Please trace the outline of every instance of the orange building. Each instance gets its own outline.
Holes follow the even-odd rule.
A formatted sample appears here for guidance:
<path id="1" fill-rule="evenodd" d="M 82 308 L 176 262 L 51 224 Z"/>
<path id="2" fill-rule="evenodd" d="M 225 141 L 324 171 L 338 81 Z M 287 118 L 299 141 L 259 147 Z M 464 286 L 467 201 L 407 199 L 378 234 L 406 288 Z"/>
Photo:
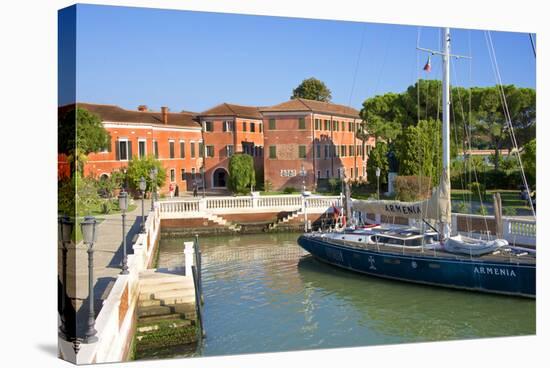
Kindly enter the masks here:
<path id="1" fill-rule="evenodd" d="M 263 169 L 263 127 L 262 116 L 256 107 L 245 106 L 223 103 L 199 114 L 198 118 L 202 127 L 205 146 L 205 175 L 206 187 L 215 189 L 227 187 L 229 157 L 235 153 L 245 153 L 251 155 L 254 160 L 254 165 L 257 173 L 261 173 Z"/>
<path id="2" fill-rule="evenodd" d="M 261 108 L 224 103 L 201 113 L 184 112 L 173 113 L 163 106 L 160 112 L 149 111 L 143 104 L 136 110 L 126 110 L 114 105 L 78 103 L 78 107 L 83 108 L 98 116 L 111 137 L 111 147 L 103 152 L 91 153 L 84 167 L 84 175 L 98 178 L 111 175 L 112 171 L 124 169 L 132 157 L 141 157 L 152 154 L 162 162 L 167 176 L 164 187 L 159 189 L 166 194 L 170 184 L 177 185 L 180 191 L 190 191 L 196 183 L 197 188 L 222 189 L 227 187 L 229 158 L 235 153 L 247 153 L 253 157 L 257 176 L 264 176 L 264 180 L 270 183 L 273 190 L 280 190 L 290 186 L 300 190 L 303 184 L 310 190 L 315 190 L 320 180 L 332 178 L 348 178 L 354 180 L 366 180 L 366 162 L 368 153 L 375 142 L 371 139 L 365 143 L 357 138 L 356 133 L 361 121 L 358 110 L 342 105 L 298 98 L 274 106 Z M 59 169 L 60 173 L 67 171 L 67 167 L 60 158 Z M 65 105 L 60 111 L 69 108 Z M 301 176 L 303 167 L 305 177 Z"/>
<path id="3" fill-rule="evenodd" d="M 265 180 L 270 182 L 273 189 L 280 190 L 289 187 L 301 189 L 303 184 L 309 190 L 315 190 L 320 179 L 339 178 L 348 178 L 354 180 L 366 180 L 366 172 L 367 146 L 375 144 L 373 139 L 365 144 L 355 136 L 361 120 L 358 110 L 342 105 L 298 98 L 274 106 L 261 108 L 265 128 L 264 135 L 266 151 L 264 159 L 264 172 Z"/>
<path id="4" fill-rule="evenodd" d="M 167 176 L 164 187 L 160 189 L 161 193 L 166 193 L 170 184 L 177 185 L 180 191 L 186 191 L 195 179 L 200 180 L 200 169 L 203 164 L 203 144 L 201 128 L 198 122 L 194 118 L 196 114 L 191 112 L 171 113 L 166 107 L 162 107 L 160 112 L 149 111 L 146 106 L 139 106 L 137 111 L 126 110 L 114 105 L 103 105 L 83 103 L 78 103 L 78 108 L 83 108 L 99 116 L 111 137 L 111 148 L 105 151 L 89 154 L 87 162 L 84 168 L 84 175 L 97 177 L 108 176 L 115 170 L 120 170 L 128 165 L 129 160 L 133 157 L 142 157 L 152 154 L 161 161 L 166 171 Z"/>

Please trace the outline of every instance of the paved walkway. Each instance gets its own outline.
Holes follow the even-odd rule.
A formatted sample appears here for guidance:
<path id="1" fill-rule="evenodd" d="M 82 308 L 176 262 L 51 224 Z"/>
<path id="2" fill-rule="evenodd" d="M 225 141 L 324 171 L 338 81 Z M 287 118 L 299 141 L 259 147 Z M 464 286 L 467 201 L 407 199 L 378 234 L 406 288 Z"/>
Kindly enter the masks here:
<path id="1" fill-rule="evenodd" d="M 105 219 L 97 227 L 97 241 L 94 245 L 94 307 L 96 316 L 101 309 L 103 302 L 107 297 L 118 274 L 120 274 L 123 255 L 122 240 L 122 219 L 121 214 L 99 216 Z M 88 316 L 88 259 L 87 246 L 80 242 L 75 249 L 70 249 L 68 253 L 67 283 L 70 297 L 74 299 L 77 312 L 77 331 L 82 333 L 85 329 Z M 141 201 L 136 200 L 137 208 L 131 212 L 127 213 L 126 220 L 126 235 L 127 255 L 132 254 L 132 245 L 140 230 L 141 212 Z M 145 216 L 150 208 L 150 201 L 145 201 Z M 60 268 L 62 263 L 60 258 L 58 264 Z"/>

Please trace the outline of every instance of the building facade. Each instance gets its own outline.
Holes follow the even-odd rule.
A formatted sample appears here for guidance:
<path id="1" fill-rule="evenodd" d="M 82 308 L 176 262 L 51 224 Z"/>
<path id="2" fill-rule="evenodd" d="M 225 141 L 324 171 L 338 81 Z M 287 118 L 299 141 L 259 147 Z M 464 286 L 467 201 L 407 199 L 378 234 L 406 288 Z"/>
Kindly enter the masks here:
<path id="1" fill-rule="evenodd" d="M 358 111 L 347 106 L 298 98 L 268 107 L 255 107 L 223 103 L 201 113 L 184 112 L 173 113 L 163 106 L 160 112 L 152 112 L 142 105 L 135 110 L 126 110 L 114 105 L 78 103 L 78 107 L 85 109 L 98 116 L 111 137 L 111 145 L 106 151 L 89 154 L 84 169 L 84 175 L 98 178 L 110 176 L 113 171 L 123 170 L 132 158 L 153 155 L 161 162 L 166 170 L 166 182 L 160 193 L 167 193 L 170 184 L 182 191 L 191 191 L 193 187 L 211 189 L 223 189 L 228 187 L 229 165 L 230 157 L 236 153 L 246 153 L 253 157 L 257 181 L 265 180 L 269 190 L 282 190 L 288 187 L 298 189 L 316 190 L 318 186 L 332 178 L 359 180 L 366 180 L 366 163 L 370 149 L 375 143 L 373 138 L 365 142 L 356 137 L 361 121 Z"/>
<path id="2" fill-rule="evenodd" d="M 83 108 L 99 116 L 111 137 L 111 148 L 102 152 L 91 153 L 84 168 L 84 175 L 99 178 L 103 176 L 110 176 L 113 171 L 123 170 L 128 164 L 132 157 L 144 157 L 148 155 L 153 155 L 161 161 L 166 171 L 166 179 L 164 187 L 160 189 L 161 193 L 167 193 L 170 184 L 182 191 L 190 189 L 193 181 L 200 181 L 200 170 L 203 165 L 203 142 L 201 128 L 195 118 L 195 113 L 186 112 L 182 113 L 172 113 L 164 106 L 160 112 L 152 112 L 142 105 L 136 111 L 126 110 L 116 106 L 79 103 L 78 107 Z"/>
<path id="3" fill-rule="evenodd" d="M 298 98 L 270 107 L 260 108 L 265 126 L 264 137 L 265 146 L 264 169 L 264 176 L 274 190 L 280 190 L 289 187 L 300 189 L 315 190 L 322 180 L 333 178 L 359 180 L 366 180 L 366 165 L 368 146 L 374 145 L 373 139 L 365 143 L 356 137 L 361 121 L 358 110 L 341 105 Z"/>
<path id="4" fill-rule="evenodd" d="M 205 155 L 205 179 L 207 188 L 219 189 L 226 188 L 229 174 L 228 168 L 230 157 L 236 153 L 245 153 L 253 156 L 256 173 L 263 173 L 263 125 L 262 116 L 256 107 L 245 106 L 223 103 L 212 108 L 198 115 L 198 119 L 202 127 L 204 141 L 206 150 Z"/>

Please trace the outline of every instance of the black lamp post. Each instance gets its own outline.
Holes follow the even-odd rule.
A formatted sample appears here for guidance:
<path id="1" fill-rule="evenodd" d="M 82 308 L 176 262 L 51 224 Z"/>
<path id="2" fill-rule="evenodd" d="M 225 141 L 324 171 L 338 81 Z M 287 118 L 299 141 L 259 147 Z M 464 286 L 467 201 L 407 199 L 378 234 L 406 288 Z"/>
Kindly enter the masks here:
<path id="1" fill-rule="evenodd" d="M 85 343 L 93 343 L 98 341 L 96 334 L 97 332 L 95 328 L 95 319 L 93 281 L 93 246 L 97 239 L 96 226 L 96 219 L 91 216 L 87 216 L 81 224 L 81 230 L 84 244 L 88 244 L 88 261 L 89 275 L 88 279 L 89 295 L 89 305 L 88 324 L 84 340 Z"/>
<path id="2" fill-rule="evenodd" d="M 68 245 L 71 241 L 74 226 L 74 222 L 67 216 L 61 216 L 58 220 L 58 238 L 62 246 L 62 278 L 61 282 L 63 286 L 61 304 L 61 324 L 59 334 L 59 336 L 67 341 L 69 337 L 66 324 L 66 317 L 67 309 L 66 311 L 67 287 L 66 281 L 67 269 L 67 261 Z"/>
<path id="3" fill-rule="evenodd" d="M 119 207 L 122 212 L 122 228 L 123 250 L 122 269 L 121 274 L 128 274 L 127 258 L 126 243 L 125 221 L 126 215 L 126 211 L 128 207 L 128 195 L 123 189 L 118 197 Z"/>
<path id="4" fill-rule="evenodd" d="M 155 167 L 150 170 L 149 174 L 151 181 L 151 211 L 154 211 L 154 203 L 156 191 L 156 180 L 158 171 L 156 167 Z"/>
<path id="5" fill-rule="evenodd" d="M 140 231 L 141 233 L 145 233 L 145 224 L 144 205 L 144 200 L 146 185 L 146 181 L 144 177 L 141 177 L 139 184 L 139 188 L 141 192 L 142 196 L 141 201 L 142 202 L 141 225 Z"/>

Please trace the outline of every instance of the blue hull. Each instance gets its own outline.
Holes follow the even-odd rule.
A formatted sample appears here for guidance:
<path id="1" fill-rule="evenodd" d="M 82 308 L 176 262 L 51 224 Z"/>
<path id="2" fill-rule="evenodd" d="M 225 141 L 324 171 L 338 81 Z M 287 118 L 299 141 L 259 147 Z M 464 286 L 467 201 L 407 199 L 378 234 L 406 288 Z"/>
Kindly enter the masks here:
<path id="1" fill-rule="evenodd" d="M 505 262 L 498 262 L 465 258 L 451 259 L 427 255 L 401 255 L 393 253 L 353 248 L 302 235 L 298 240 L 299 245 L 314 256 L 322 261 L 350 270 L 374 276 L 416 283 L 482 292 L 534 298 L 536 294 L 536 265 Z"/>

